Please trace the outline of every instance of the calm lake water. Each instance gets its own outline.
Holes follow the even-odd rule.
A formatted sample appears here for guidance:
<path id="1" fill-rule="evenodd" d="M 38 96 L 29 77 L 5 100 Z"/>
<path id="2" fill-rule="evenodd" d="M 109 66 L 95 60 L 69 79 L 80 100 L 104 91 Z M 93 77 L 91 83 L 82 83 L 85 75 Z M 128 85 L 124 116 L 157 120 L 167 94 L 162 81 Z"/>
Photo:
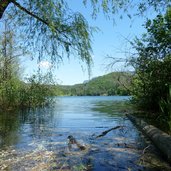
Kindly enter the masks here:
<path id="1" fill-rule="evenodd" d="M 19 170 L 23 171 L 28 170 L 79 170 L 91 170 L 95 171 L 108 170 L 130 171 L 135 170 L 156 170 L 156 168 L 163 168 L 167 169 L 169 166 L 159 158 L 159 154 L 156 150 L 132 124 L 125 116 L 126 111 L 130 110 L 130 106 L 125 102 L 131 97 L 121 96 L 112 96 L 108 97 L 104 96 L 105 97 L 55 97 L 56 104 L 53 107 L 39 108 L 35 110 L 4 113 L 0 113 L 0 170 Z M 77 145 L 73 144 L 68 148 L 68 135 L 72 135 L 80 145 L 85 147 L 85 150 L 81 150 Z M 107 134 L 97 138 L 97 136 L 116 126 L 121 126 L 120 128 L 109 131 Z M 155 160 L 150 161 L 151 157 Z"/>

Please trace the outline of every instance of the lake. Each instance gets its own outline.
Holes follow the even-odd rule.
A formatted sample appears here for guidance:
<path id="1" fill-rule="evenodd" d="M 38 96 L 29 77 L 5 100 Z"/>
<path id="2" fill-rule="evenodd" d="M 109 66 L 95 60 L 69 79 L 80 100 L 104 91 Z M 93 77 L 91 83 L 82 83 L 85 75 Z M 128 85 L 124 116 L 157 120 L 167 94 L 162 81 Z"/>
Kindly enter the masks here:
<path id="1" fill-rule="evenodd" d="M 10 111 L 6 113 L 2 112 L 0 114 L 0 170 L 11 170 L 9 171 L 20 170 L 22 171 L 29 170 L 35 171 L 40 170 L 91 170 L 96 171 L 117 170 L 122 171 L 153 170 L 164 168 L 166 169 L 170 167 L 160 158 L 160 154 L 148 140 L 134 126 L 125 116 L 125 113 L 131 109 L 129 103 L 126 102 L 131 97 L 121 96 L 103 96 L 99 97 L 54 97 L 55 103 L 52 107 L 39 108 L 32 110 L 12 112 Z M 74 142 L 73 144 L 69 141 L 68 136 L 74 137 L 78 144 L 86 148 L 81 150 Z M 116 129 L 109 130 L 114 127 Z"/>

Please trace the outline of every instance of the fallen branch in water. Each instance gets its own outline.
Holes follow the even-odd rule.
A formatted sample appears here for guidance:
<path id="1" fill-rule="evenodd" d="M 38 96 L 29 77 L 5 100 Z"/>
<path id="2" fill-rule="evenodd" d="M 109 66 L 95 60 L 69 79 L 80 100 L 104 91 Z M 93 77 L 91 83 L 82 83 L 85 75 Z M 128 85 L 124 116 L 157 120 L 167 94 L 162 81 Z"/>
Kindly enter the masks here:
<path id="1" fill-rule="evenodd" d="M 104 136 L 111 131 L 117 129 L 125 127 L 123 126 L 117 126 L 115 127 L 114 127 L 105 131 L 100 134 L 101 135 L 96 136 L 96 138 L 99 138 Z"/>

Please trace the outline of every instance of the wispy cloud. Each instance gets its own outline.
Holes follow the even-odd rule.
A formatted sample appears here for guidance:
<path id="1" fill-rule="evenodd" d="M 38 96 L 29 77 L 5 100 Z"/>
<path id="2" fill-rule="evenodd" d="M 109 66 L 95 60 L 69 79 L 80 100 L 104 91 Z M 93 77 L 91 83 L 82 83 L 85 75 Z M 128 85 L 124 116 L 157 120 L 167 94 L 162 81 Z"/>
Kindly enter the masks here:
<path id="1" fill-rule="evenodd" d="M 38 63 L 39 66 L 46 69 L 50 68 L 52 65 L 50 62 L 46 61 L 42 61 Z"/>

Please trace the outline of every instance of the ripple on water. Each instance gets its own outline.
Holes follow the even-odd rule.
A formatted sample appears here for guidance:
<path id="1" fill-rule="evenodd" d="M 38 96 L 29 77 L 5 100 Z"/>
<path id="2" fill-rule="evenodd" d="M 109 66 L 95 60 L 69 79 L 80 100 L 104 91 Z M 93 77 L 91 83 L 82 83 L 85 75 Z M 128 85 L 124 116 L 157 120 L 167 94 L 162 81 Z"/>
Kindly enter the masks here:
<path id="1" fill-rule="evenodd" d="M 21 111 L 17 113 L 0 114 L 0 170 L 8 170 L 12 171 L 21 170 L 23 171 L 28 170 L 36 171 L 49 170 L 92 170 L 96 171 L 103 170 L 135 171 L 140 170 L 154 170 L 158 169 L 171 170 L 167 163 L 162 160 L 156 150 L 132 124 L 132 123 L 123 116 L 124 112 L 131 109 L 122 101 L 128 98 L 126 97 L 59 97 L 56 106 L 49 108 L 37 109 L 33 111 Z M 68 148 L 68 142 L 67 137 L 70 135 L 74 136 L 78 142 L 87 148 L 84 150 L 80 150 L 74 143 L 71 149 Z M 102 132 L 119 125 L 124 127 L 109 132 L 104 136 L 97 138 Z M 143 150 L 148 146 L 145 151 Z"/>

